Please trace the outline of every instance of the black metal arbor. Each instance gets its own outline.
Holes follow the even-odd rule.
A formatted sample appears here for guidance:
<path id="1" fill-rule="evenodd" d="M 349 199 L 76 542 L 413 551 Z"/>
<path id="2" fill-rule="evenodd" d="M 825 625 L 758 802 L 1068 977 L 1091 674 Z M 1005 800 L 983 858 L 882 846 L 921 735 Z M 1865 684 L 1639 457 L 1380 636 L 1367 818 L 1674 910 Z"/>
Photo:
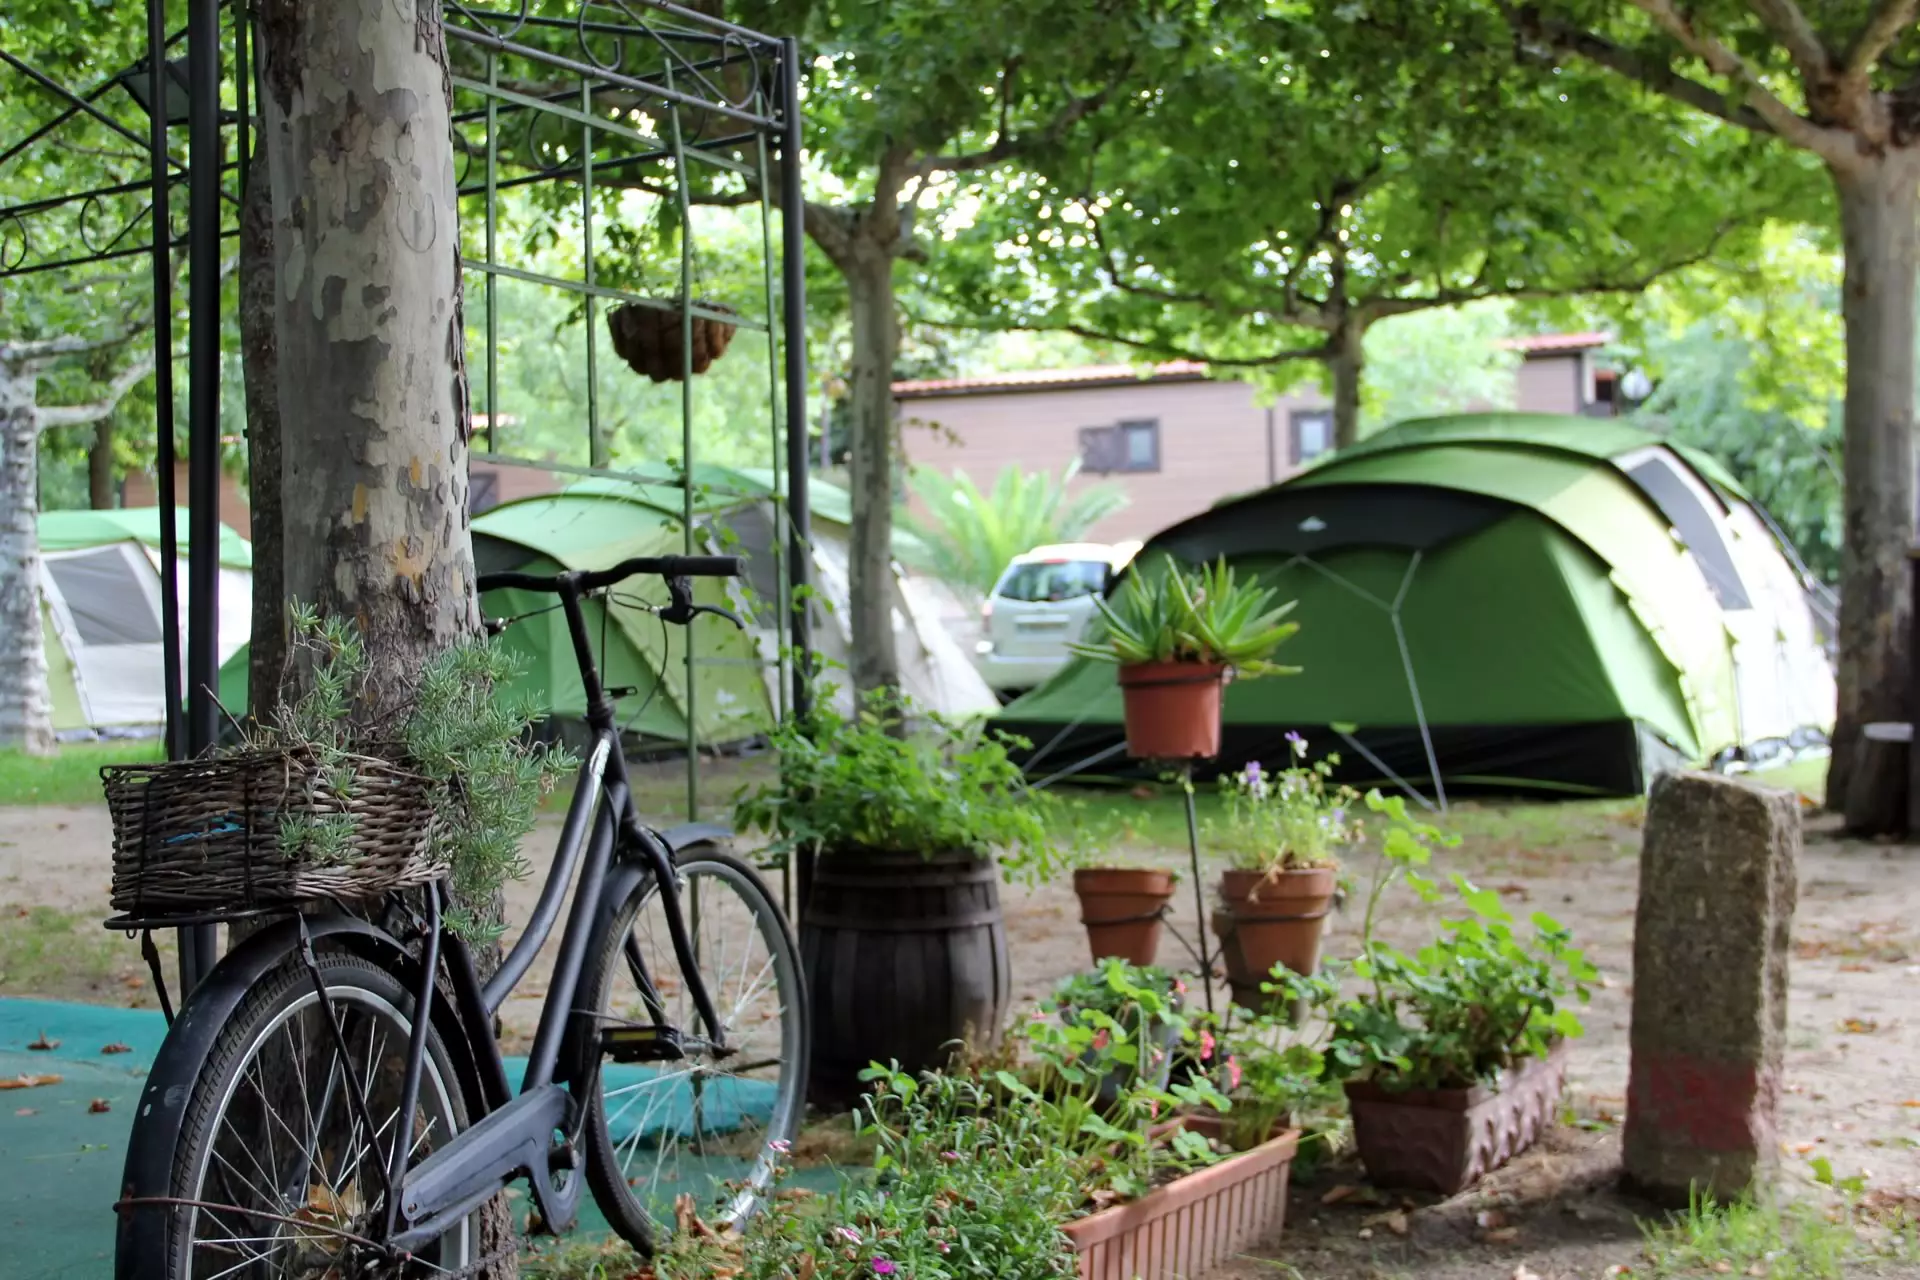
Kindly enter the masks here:
<path id="1" fill-rule="evenodd" d="M 783 708 L 804 705 L 807 673 L 785 655 L 808 652 L 807 430 L 798 48 L 792 40 L 768 37 L 664 0 L 524 0 L 497 7 L 448 0 L 443 11 L 452 85 L 469 324 L 477 311 L 486 342 L 471 401 L 488 415 L 477 456 L 504 465 L 529 465 L 494 430 L 503 416 L 496 340 L 501 281 L 528 282 L 573 296 L 585 316 L 588 389 L 584 466 L 560 470 L 614 475 L 595 403 L 599 307 L 611 303 L 670 309 L 682 322 L 681 463 L 690 477 L 696 460 L 691 325 L 697 317 L 721 317 L 695 300 L 693 206 L 715 201 L 759 212 L 764 271 L 755 306 L 727 308 L 725 321 L 766 339 L 768 452 L 785 539 L 777 539 Z M 256 125 L 257 9 L 245 0 L 147 1 L 146 57 L 83 88 L 65 86 L 18 50 L 0 49 L 0 72 L 41 95 L 51 111 L 0 153 L 0 171 L 62 141 L 65 129 L 110 138 L 141 158 L 115 180 L 0 206 L 0 282 L 122 260 L 150 263 L 156 391 L 156 482 L 162 511 L 176 507 L 175 272 L 185 265 L 189 564 L 183 602 L 174 522 L 162 519 L 160 558 L 167 750 L 176 759 L 212 748 L 218 732 L 218 579 L 223 260 L 234 240 Z M 677 300 L 643 296 L 597 271 L 595 230 L 610 220 L 596 196 L 614 185 L 668 205 L 681 229 Z M 539 185 L 550 205 L 560 184 L 576 187 L 582 268 L 576 279 L 508 261 L 498 224 L 502 194 Z M 187 988 L 216 958 L 212 928 L 182 931 L 182 969 Z M 685 538 L 695 537 L 690 479 Z M 699 753 L 688 750 L 690 792 Z M 184 127 L 185 160 L 173 145 Z"/>

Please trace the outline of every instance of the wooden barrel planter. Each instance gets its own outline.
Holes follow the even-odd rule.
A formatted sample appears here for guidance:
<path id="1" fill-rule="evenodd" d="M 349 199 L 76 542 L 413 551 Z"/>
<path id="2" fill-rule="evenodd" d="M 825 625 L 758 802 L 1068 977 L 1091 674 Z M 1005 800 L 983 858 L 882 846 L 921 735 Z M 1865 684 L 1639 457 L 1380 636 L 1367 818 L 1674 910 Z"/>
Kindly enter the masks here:
<path id="1" fill-rule="evenodd" d="M 946 1065 L 957 1040 L 985 1046 L 997 1041 L 1011 1002 L 1011 969 L 999 894 L 999 871 L 991 859 L 949 852 L 926 859 L 912 854 L 839 853 L 819 859 L 803 914 L 800 943 L 814 1020 L 808 1096 L 816 1106 L 846 1108 L 863 1092 L 858 1074 L 873 1062 L 897 1061 L 903 1069 L 916 1072 Z"/>

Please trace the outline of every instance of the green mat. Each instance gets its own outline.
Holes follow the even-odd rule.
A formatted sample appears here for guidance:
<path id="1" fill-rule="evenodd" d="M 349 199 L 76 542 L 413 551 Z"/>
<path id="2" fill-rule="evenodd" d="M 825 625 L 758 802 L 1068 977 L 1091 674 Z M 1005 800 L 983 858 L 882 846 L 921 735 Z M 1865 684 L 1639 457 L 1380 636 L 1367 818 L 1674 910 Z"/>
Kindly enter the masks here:
<path id="1" fill-rule="evenodd" d="M 91 1280 L 111 1273 L 114 1225 L 110 1207 L 117 1200 L 132 1117 L 145 1076 L 166 1035 L 166 1025 L 159 1012 L 0 997 L 0 1080 L 58 1074 L 59 1083 L 0 1091 L 0 1275 L 9 1280 Z M 772 1102 L 772 1087 L 756 1082 L 734 1082 L 726 1093 L 709 1089 L 703 1099 L 711 1118 L 716 1099 L 744 1114 L 765 1114 Z M 589 1197 L 584 1197 L 576 1234 L 605 1234 L 609 1228 Z M 808 1170 L 794 1181 L 830 1187 L 837 1176 L 830 1170 Z M 508 1078 L 517 1086 L 525 1065 L 523 1059 L 508 1059 Z M 43 1034 L 56 1045 L 45 1052 L 26 1048 Z M 102 1048 L 123 1043 L 129 1051 L 108 1056 Z M 642 1068 L 610 1068 L 639 1078 Z M 92 1111 L 98 1099 L 108 1110 Z"/>

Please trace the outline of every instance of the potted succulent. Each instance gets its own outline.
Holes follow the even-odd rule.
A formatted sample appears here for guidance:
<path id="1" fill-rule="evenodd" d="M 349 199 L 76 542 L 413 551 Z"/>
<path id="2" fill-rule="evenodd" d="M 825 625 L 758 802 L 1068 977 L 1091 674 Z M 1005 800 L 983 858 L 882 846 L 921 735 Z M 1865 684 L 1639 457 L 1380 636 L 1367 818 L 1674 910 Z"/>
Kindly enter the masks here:
<path id="1" fill-rule="evenodd" d="M 1081 921 L 1087 932 L 1091 957 L 1096 964 L 1112 956 L 1136 965 L 1151 966 L 1157 958 L 1166 907 L 1175 892 L 1175 873 L 1159 868 L 1120 865 L 1112 852 L 1121 837 L 1117 821 L 1096 815 L 1083 804 L 1079 804 L 1067 815 L 1068 829 L 1062 858 L 1073 869 L 1073 886 L 1081 908 Z"/>
<path id="2" fill-rule="evenodd" d="M 872 703 L 852 718 L 838 714 L 824 690 L 807 716 L 790 720 L 770 736 L 780 764 L 776 780 L 743 791 L 736 801 L 736 823 L 766 833 L 777 856 L 808 850 L 818 859 L 799 924 L 803 969 L 814 998 L 810 1094 L 822 1106 L 849 1106 L 861 1093 L 859 1074 L 874 1061 L 897 1061 L 908 1072 L 940 1066 L 960 1041 L 989 1046 L 998 1038 L 1012 996 L 996 854 L 1044 866 L 1047 827 L 1000 735 L 917 711 L 904 698 Z"/>
<path id="3" fill-rule="evenodd" d="M 1105 630 L 1097 640 L 1072 646 L 1081 656 L 1118 664 L 1129 753 L 1138 758 L 1166 760 L 1207 759 L 1219 754 L 1222 693 L 1226 680 L 1295 672 L 1267 661 L 1299 625 L 1285 620 L 1293 602 L 1274 606 L 1275 591 L 1238 578 L 1224 558 L 1194 570 L 1185 570 L 1167 556 L 1157 572 L 1143 572 L 1136 562 L 1113 597 L 1095 601 Z"/>
<path id="4" fill-rule="evenodd" d="M 1352 972 L 1364 985 L 1356 995 L 1331 999 L 1325 983 L 1312 994 L 1330 1024 L 1325 1056 L 1330 1077 L 1342 1081 L 1352 1114 L 1356 1145 L 1373 1181 L 1455 1195 L 1530 1146 L 1553 1124 L 1564 1079 L 1566 1042 L 1583 1031 L 1571 1005 L 1585 1002 L 1595 971 L 1572 945 L 1569 931 L 1548 916 L 1535 914 L 1526 933 L 1518 929 L 1495 891 L 1479 889 L 1457 874 L 1452 879 L 1459 915 L 1444 922 L 1439 937 L 1414 953 L 1403 952 L 1372 936 L 1380 896 L 1391 882 L 1404 877 L 1427 901 L 1439 901 L 1444 891 L 1414 869 L 1425 862 L 1432 829 L 1406 820 L 1403 801 L 1373 796 L 1367 802 L 1396 820 L 1386 834 L 1382 870 L 1370 891 L 1362 948 Z"/>
<path id="5" fill-rule="evenodd" d="M 1221 780 L 1224 804 L 1223 817 L 1208 824 L 1209 842 L 1233 860 L 1217 886 L 1218 906 L 1212 918 L 1235 999 L 1249 1008 L 1264 1009 L 1273 1002 L 1260 986 L 1277 966 L 1301 975 L 1316 970 L 1325 922 L 1338 888 L 1338 851 L 1361 836 L 1358 793 L 1330 780 L 1337 756 L 1306 764 L 1307 743 L 1296 733 L 1286 735 L 1291 759 L 1287 767 L 1269 772 L 1257 761 Z"/>

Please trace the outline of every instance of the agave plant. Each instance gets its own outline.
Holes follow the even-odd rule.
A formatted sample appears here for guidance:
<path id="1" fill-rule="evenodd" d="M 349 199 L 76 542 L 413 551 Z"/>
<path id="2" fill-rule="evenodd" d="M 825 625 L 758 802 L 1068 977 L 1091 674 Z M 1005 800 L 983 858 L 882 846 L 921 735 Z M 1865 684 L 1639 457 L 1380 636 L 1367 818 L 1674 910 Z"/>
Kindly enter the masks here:
<path id="1" fill-rule="evenodd" d="M 1268 661 L 1271 654 L 1298 630 L 1299 623 L 1285 620 L 1296 602 L 1274 605 L 1275 590 L 1237 577 L 1225 558 L 1188 572 L 1166 556 L 1163 571 L 1146 575 L 1136 566 L 1111 599 L 1095 601 L 1105 628 L 1093 641 L 1071 645 L 1073 651 L 1093 659 L 1125 665 L 1152 662 L 1225 663 L 1243 678 L 1297 673 L 1300 668 L 1280 666 Z"/>

